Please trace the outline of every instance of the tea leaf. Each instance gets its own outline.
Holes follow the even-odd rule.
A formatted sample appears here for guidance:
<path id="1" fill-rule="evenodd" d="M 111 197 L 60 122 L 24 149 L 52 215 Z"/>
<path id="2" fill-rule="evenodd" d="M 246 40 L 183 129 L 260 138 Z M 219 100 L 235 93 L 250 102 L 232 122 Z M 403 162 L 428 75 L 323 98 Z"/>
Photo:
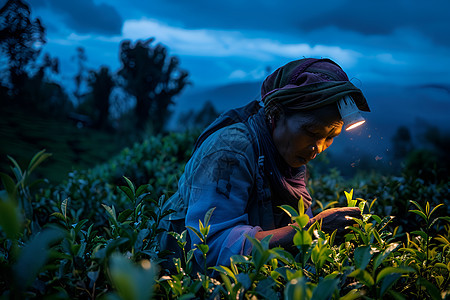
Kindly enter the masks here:
<path id="1" fill-rule="evenodd" d="M 48 258 L 49 253 L 49 249 L 53 243 L 63 238 L 64 234 L 60 230 L 54 229 L 47 229 L 35 235 L 33 239 L 28 242 L 27 244 L 22 250 L 16 264 L 13 266 L 16 282 L 24 289 L 30 285 L 35 279 L 41 269 L 45 264 Z"/>
<path id="2" fill-rule="evenodd" d="M 409 201 L 416 206 L 422 213 L 424 210 L 420 205 L 420 204 L 415 201 L 411 200 Z"/>
<path id="3" fill-rule="evenodd" d="M 139 186 L 137 190 L 136 191 L 136 197 L 138 197 L 145 193 L 148 189 L 150 185 L 148 184 L 143 185 Z M 150 192 L 147 193 L 150 194 Z"/>
<path id="4" fill-rule="evenodd" d="M 36 154 L 32 159 L 29 164 L 28 169 L 28 174 L 29 174 L 40 164 L 49 157 L 53 155 L 50 153 L 45 153 L 46 150 L 44 149 Z"/>
<path id="5" fill-rule="evenodd" d="M 425 288 L 425 290 L 431 298 L 431 299 L 436 300 L 441 300 L 442 298 L 440 294 L 439 289 L 433 284 L 425 279 L 421 277 L 420 276 L 417 280 L 416 284 Z"/>
<path id="6" fill-rule="evenodd" d="M 347 200 L 348 206 L 351 207 L 353 206 L 350 205 L 350 201 L 352 201 L 353 197 L 353 189 L 349 192 L 344 191 L 345 196 Z M 355 202 L 356 204 L 356 201 Z"/>
<path id="7" fill-rule="evenodd" d="M 235 275 L 231 270 L 231 269 L 225 266 L 218 266 L 211 268 L 213 269 L 228 276 L 232 278 L 235 284 L 239 283 Z"/>
<path id="8" fill-rule="evenodd" d="M 386 267 L 379 272 L 377 276 L 376 281 L 378 283 L 386 276 L 391 274 L 398 273 L 402 274 L 412 272 L 414 271 L 414 269 L 409 267 Z"/>
<path id="9" fill-rule="evenodd" d="M 358 280 L 364 284 L 369 287 L 373 286 L 375 284 L 374 280 L 370 274 L 366 271 L 365 270 L 357 269 L 348 275 L 348 277 L 354 277 Z"/>
<path id="10" fill-rule="evenodd" d="M 21 216 L 19 213 L 18 209 L 15 204 L 11 201 L 0 201 L 0 230 L 3 230 L 8 238 L 13 239 L 17 238 L 20 232 L 22 224 Z"/>
<path id="11" fill-rule="evenodd" d="M 67 197 L 61 204 L 61 211 L 65 219 L 67 219 L 67 211 L 68 203 L 69 199 Z"/>
<path id="12" fill-rule="evenodd" d="M 203 241 L 203 237 L 201 233 L 195 228 L 191 226 L 187 226 L 185 227 L 191 230 L 191 231 L 195 233 L 200 240 Z"/>
<path id="13" fill-rule="evenodd" d="M 412 212 L 418 215 L 424 219 L 426 222 L 428 218 L 427 217 L 422 211 L 418 210 L 410 210 L 410 212 Z"/>
<path id="14" fill-rule="evenodd" d="M 201 254 L 205 254 L 204 255 L 208 253 L 209 249 L 209 246 L 205 244 L 196 244 L 195 246 L 203 253 Z"/>
<path id="15" fill-rule="evenodd" d="M 13 180 L 9 175 L 0 172 L 0 176 L 2 181 L 2 183 L 7 193 L 11 200 L 16 201 L 17 193 L 17 189 L 16 185 Z"/>
<path id="16" fill-rule="evenodd" d="M 125 210 L 120 213 L 119 214 L 117 218 L 118 221 L 122 223 L 123 222 L 128 219 L 133 212 L 133 210 L 131 209 L 127 209 Z"/>
<path id="17" fill-rule="evenodd" d="M 119 189 L 124 192 L 129 200 L 134 201 L 135 197 L 134 193 L 129 187 L 125 186 L 119 186 Z"/>
<path id="18" fill-rule="evenodd" d="M 303 196 L 300 196 L 300 198 L 298 202 L 298 212 L 299 216 L 303 216 L 304 214 L 304 209 L 305 211 Z"/>
<path id="19" fill-rule="evenodd" d="M 371 246 L 362 246 L 364 247 L 359 247 L 355 249 L 354 253 L 355 265 L 358 269 L 364 270 L 372 258 L 373 252 L 371 249 Z"/>
<path id="20" fill-rule="evenodd" d="M 332 295 L 335 291 L 339 282 L 339 279 L 327 278 L 323 279 L 318 284 L 314 289 L 311 299 L 318 300 L 325 300 L 330 299 Z"/>
<path id="21" fill-rule="evenodd" d="M 281 208 L 284 211 L 290 216 L 288 217 L 294 218 L 292 217 L 297 217 L 298 215 L 297 211 L 292 207 L 288 205 L 282 205 L 277 207 Z"/>
<path id="22" fill-rule="evenodd" d="M 102 205 L 110 216 L 114 221 L 116 223 L 117 223 L 116 214 L 114 207 L 115 206 L 110 207 L 104 204 L 102 204 Z"/>
<path id="23" fill-rule="evenodd" d="M 140 266 L 135 265 L 123 256 L 118 254 L 111 256 L 109 267 L 111 280 L 121 299 L 126 300 L 144 300 L 152 298 L 153 290 L 154 276 L 156 275 L 156 271 L 152 264 L 147 260 L 142 261 Z"/>
<path id="24" fill-rule="evenodd" d="M 310 219 L 308 215 L 304 214 L 299 216 L 298 216 L 294 218 L 295 221 L 299 226 L 301 228 L 305 227 L 308 223 Z"/>
<path id="25" fill-rule="evenodd" d="M 380 288 L 379 297 L 383 297 L 384 295 L 394 284 L 401 276 L 401 274 L 397 273 L 392 274 L 386 275 L 382 281 Z"/>
<path id="26" fill-rule="evenodd" d="M 389 247 L 385 249 L 385 251 L 377 256 L 374 261 L 374 270 L 378 268 L 378 267 L 385 259 L 387 257 L 400 245 L 398 243 L 394 243 L 390 245 L 389 246 Z"/>
<path id="27" fill-rule="evenodd" d="M 135 189 L 136 191 L 134 184 L 125 176 L 123 176 L 123 177 L 127 183 L 128 186 L 131 190 L 133 194 L 134 196 L 135 194 Z"/>
<path id="28" fill-rule="evenodd" d="M 441 206 L 445 205 L 441 203 L 439 204 L 433 209 L 429 215 L 429 218 L 435 211 L 435 210 Z"/>
<path id="29" fill-rule="evenodd" d="M 295 246 L 310 246 L 312 242 L 312 238 L 310 234 L 306 231 L 297 231 L 294 236 L 293 241 Z"/>
<path id="30" fill-rule="evenodd" d="M 214 210 L 215 210 L 215 207 L 214 207 L 210 209 L 209 209 L 205 215 L 204 220 L 204 224 L 206 227 L 209 223 L 209 222 Z"/>

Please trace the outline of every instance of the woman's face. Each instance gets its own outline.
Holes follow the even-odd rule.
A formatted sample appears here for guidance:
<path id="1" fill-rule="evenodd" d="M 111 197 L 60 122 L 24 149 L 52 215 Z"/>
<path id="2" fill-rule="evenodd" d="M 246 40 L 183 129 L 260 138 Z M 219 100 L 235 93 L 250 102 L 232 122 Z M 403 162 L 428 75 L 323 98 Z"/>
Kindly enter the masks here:
<path id="1" fill-rule="evenodd" d="M 304 165 L 314 158 L 320 153 L 326 149 L 333 143 L 333 139 L 341 133 L 343 123 L 336 105 L 329 105 L 306 113 L 298 113 L 287 116 L 282 114 L 279 120 L 275 121 L 273 132 L 273 140 L 277 149 L 288 165 L 295 168 Z"/>

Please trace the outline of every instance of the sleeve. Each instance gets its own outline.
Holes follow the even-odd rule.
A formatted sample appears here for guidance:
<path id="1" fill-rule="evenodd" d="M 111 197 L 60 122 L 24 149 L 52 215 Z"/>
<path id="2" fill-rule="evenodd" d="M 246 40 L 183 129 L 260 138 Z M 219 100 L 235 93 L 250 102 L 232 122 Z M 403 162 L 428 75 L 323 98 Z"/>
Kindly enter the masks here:
<path id="1" fill-rule="evenodd" d="M 185 172 L 187 177 L 188 189 L 186 193 L 189 197 L 185 225 L 199 229 L 199 220 L 203 221 L 206 212 L 211 208 L 215 208 L 209 223 L 210 231 L 207 240 L 209 251 L 207 255 L 207 266 L 224 265 L 229 265 L 231 256 L 237 254 L 248 255 L 251 250 L 251 243 L 247 240 L 246 235 L 254 237 L 257 232 L 263 230 L 258 226 L 249 225 L 247 206 L 253 186 L 255 168 L 253 148 L 247 135 L 238 128 L 233 128 L 209 137 L 210 141 L 205 142 L 193 158 Z M 188 230 L 192 248 L 201 241 L 192 231 Z M 200 267 L 204 263 L 200 251 L 194 251 L 195 258 Z"/>

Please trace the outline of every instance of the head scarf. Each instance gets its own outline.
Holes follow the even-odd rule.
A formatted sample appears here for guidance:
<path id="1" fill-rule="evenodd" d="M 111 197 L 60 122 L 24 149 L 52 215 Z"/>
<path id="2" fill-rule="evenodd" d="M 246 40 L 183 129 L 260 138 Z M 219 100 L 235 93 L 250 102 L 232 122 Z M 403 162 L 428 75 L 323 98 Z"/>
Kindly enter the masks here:
<path id="1" fill-rule="evenodd" d="M 338 101 L 347 95 L 352 97 L 360 111 L 370 111 L 366 100 L 362 92 L 350 82 L 345 72 L 336 63 L 329 59 L 321 59 L 307 58 L 293 61 L 279 68 L 265 79 L 261 88 L 261 95 L 266 114 L 267 114 L 276 106 L 281 105 L 286 108 L 293 110 L 303 111 L 318 108 Z"/>

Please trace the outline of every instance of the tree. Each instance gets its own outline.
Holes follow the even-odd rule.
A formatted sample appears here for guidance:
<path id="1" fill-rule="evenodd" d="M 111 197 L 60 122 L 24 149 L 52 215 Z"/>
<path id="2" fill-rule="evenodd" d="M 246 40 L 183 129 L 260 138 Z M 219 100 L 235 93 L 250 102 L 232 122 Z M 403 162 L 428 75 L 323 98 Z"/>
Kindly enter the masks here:
<path id="1" fill-rule="evenodd" d="M 114 80 L 110 72 L 108 67 L 102 66 L 98 72 L 95 71 L 91 71 L 88 81 L 88 84 L 91 89 L 91 94 L 95 116 L 93 116 L 94 123 L 94 127 L 104 129 L 109 127 L 109 119 L 108 121 L 110 104 L 109 99 L 112 91 L 115 85 Z"/>
<path id="2" fill-rule="evenodd" d="M 215 108 L 213 104 L 210 100 L 207 100 L 199 111 L 190 110 L 184 113 L 181 113 L 178 119 L 178 123 L 182 126 L 178 126 L 177 129 L 186 130 L 186 129 L 195 130 L 201 130 L 205 129 L 209 125 L 219 116 L 219 112 Z"/>
<path id="3" fill-rule="evenodd" d="M 136 129 L 142 131 L 149 121 L 154 132 L 158 133 L 162 131 L 167 121 L 169 113 L 168 107 L 175 102 L 171 99 L 180 92 L 188 82 L 187 80 L 188 74 L 187 72 L 178 68 L 179 62 L 176 57 L 168 57 L 167 50 L 163 45 L 158 44 L 152 48 L 151 44 L 154 40 L 153 38 L 145 41 L 138 40 L 134 45 L 129 39 L 122 42 L 120 52 L 120 58 L 122 66 L 118 73 L 124 81 L 123 84 L 124 90 L 136 98 L 135 114 L 136 118 Z"/>
<path id="4" fill-rule="evenodd" d="M 82 83 L 85 82 L 86 77 L 85 75 L 86 71 L 85 62 L 87 61 L 87 57 L 85 53 L 85 51 L 83 47 L 79 47 L 76 49 L 77 53 L 74 58 L 77 62 L 78 66 L 78 72 L 75 76 L 74 78 L 75 84 L 75 90 L 73 94 L 77 100 L 77 105 L 80 105 L 82 100 L 83 95 L 82 90 Z"/>
<path id="5" fill-rule="evenodd" d="M 7 59 L 10 90 L 14 98 L 19 96 L 21 89 L 28 78 L 27 67 L 34 62 L 40 53 L 42 48 L 45 43 L 45 29 L 42 25 L 40 19 L 30 20 L 31 13 L 30 8 L 23 0 L 8 0 L 4 6 L 0 10 L 0 50 Z"/>
<path id="6" fill-rule="evenodd" d="M 411 135 L 409 129 L 405 126 L 402 126 L 398 127 L 396 132 L 392 138 L 393 148 L 393 153 L 394 159 L 400 159 L 400 160 L 404 159 L 407 155 L 413 148 L 412 140 Z"/>

